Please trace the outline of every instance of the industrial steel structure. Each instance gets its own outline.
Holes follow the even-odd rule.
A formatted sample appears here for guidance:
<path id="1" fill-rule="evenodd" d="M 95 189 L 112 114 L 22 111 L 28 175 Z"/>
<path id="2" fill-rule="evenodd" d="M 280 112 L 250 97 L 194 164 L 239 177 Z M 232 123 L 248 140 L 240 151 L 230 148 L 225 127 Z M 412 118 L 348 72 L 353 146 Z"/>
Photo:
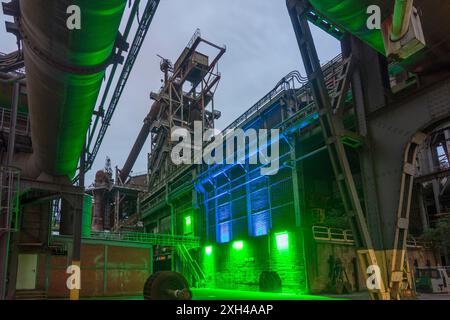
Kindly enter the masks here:
<path id="1" fill-rule="evenodd" d="M 272 90 L 225 129 L 279 130 L 279 138 L 260 143 L 249 136 L 241 136 L 245 148 L 244 159 L 218 164 L 198 162 L 175 164 L 171 157 L 176 142 L 171 140 L 175 129 L 183 129 L 192 137 L 214 128 L 222 113 L 215 109 L 214 95 L 221 78 L 217 64 L 227 50 L 203 38 L 198 29 L 175 63 L 161 57 L 160 67 L 165 79 L 160 90 L 150 94 L 153 103 L 123 167 L 112 171 L 109 159 L 92 184 L 85 189 L 85 173 L 92 168 L 160 1 L 14 0 L 3 4 L 3 13 L 14 18 L 6 27 L 17 39 L 18 51 L 0 55 L 0 129 L 1 157 L 0 180 L 0 299 L 22 298 L 116 296 L 142 295 L 144 285 L 150 297 L 162 296 L 151 288 L 158 271 L 177 271 L 185 277 L 177 280 L 184 288 L 166 290 L 162 295 L 173 297 L 193 296 L 186 286 L 252 291 L 305 293 L 359 291 L 367 288 L 367 277 L 375 272 L 376 280 L 368 288 L 371 299 L 397 299 L 415 296 L 414 274 L 421 266 L 450 265 L 449 243 L 438 229 L 448 220 L 450 156 L 450 8 L 448 1 L 390 0 L 287 0 L 287 7 L 306 75 L 294 70 L 279 81 Z M 326 64 L 321 65 L 310 28 L 312 23 L 340 41 L 342 53 Z M 252 152 L 266 151 L 279 146 L 279 169 L 267 176 L 261 172 L 268 165 L 251 163 Z M 64 23 L 69 3 L 81 7 L 84 27 L 73 34 Z M 131 171 L 148 138 L 151 143 L 146 174 L 132 177 Z M 82 266 L 82 290 L 66 287 L 67 266 Z M 204 142 L 193 147 L 203 150 L 214 142 Z M 374 15 L 380 26 L 369 27 Z"/>

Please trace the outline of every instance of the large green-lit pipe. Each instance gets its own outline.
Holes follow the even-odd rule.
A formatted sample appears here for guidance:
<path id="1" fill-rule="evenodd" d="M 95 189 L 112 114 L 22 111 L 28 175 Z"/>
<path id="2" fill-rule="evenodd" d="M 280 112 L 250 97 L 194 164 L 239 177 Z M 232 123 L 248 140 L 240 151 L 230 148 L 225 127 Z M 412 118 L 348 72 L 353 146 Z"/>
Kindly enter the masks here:
<path id="1" fill-rule="evenodd" d="M 450 66 L 450 40 L 448 36 L 450 32 L 450 0 L 415 0 L 414 2 L 406 0 L 308 0 L 318 12 L 338 26 L 357 37 L 382 54 L 386 55 L 381 29 L 370 30 L 367 26 L 367 21 L 370 16 L 367 9 L 372 5 L 378 5 L 381 10 L 381 22 L 389 26 L 389 19 L 393 18 L 390 32 L 391 40 L 400 40 L 408 30 L 410 13 L 412 4 L 418 10 L 427 48 L 404 60 L 400 64 L 408 71 L 424 75 L 448 70 Z"/>
<path id="2" fill-rule="evenodd" d="M 382 10 L 382 21 L 393 11 L 389 10 L 392 6 L 390 0 L 310 0 L 310 3 L 320 12 L 329 19 L 371 46 L 382 54 L 385 54 L 384 44 L 381 30 L 376 29 L 372 30 L 367 28 L 367 23 L 369 16 L 367 8 L 372 5 L 378 5 Z"/>
<path id="3" fill-rule="evenodd" d="M 72 177 L 76 170 L 82 148 L 104 75 L 106 66 L 113 50 L 118 31 L 126 5 L 126 0 L 109 0 L 105 1 L 91 0 L 20 0 L 21 15 L 20 24 L 24 40 L 25 63 L 27 74 L 27 85 L 33 146 L 33 154 L 24 171 L 30 176 L 38 176 L 43 173 L 53 176 L 67 176 Z M 66 12 L 70 5 L 77 5 L 81 10 L 81 30 L 69 30 L 66 22 L 70 15 Z"/>

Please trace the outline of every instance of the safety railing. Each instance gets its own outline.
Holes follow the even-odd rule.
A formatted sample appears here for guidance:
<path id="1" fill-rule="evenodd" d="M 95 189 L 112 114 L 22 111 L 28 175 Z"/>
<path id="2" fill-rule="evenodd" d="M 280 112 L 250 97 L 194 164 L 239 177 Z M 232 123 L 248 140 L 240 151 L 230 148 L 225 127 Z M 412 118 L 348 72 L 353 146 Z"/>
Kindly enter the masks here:
<path id="1" fill-rule="evenodd" d="M 11 60 L 8 62 L 10 63 L 6 62 L 8 67 L 9 64 L 15 64 L 21 60 L 23 59 L 22 55 L 23 54 L 16 51 L 17 52 L 15 52 L 11 54 L 7 54 L 3 52 L 0 52 L 0 61 L 1 59 L 3 63 L 5 62 L 4 59 L 8 57 L 13 60 Z M 19 75 L 25 75 L 25 68 L 23 67 L 21 68 L 19 68 L 11 72 Z M 13 58 L 12 56 L 13 54 Z"/>
<path id="2" fill-rule="evenodd" d="M 175 247 L 180 245 L 184 245 L 188 248 L 195 248 L 200 247 L 200 238 L 198 237 L 186 236 L 163 234 L 144 233 L 132 232 L 92 232 L 89 237 L 83 237 L 83 239 L 98 240 L 122 242 L 144 243 L 145 244 L 165 246 L 171 246 Z M 58 242 L 60 240 L 70 239 L 70 237 L 61 236 L 57 236 L 53 235 L 52 243 Z"/>
<path id="3" fill-rule="evenodd" d="M 143 233 L 131 232 L 119 233 L 97 232 L 93 232 L 91 235 L 92 238 L 108 240 L 123 241 L 145 243 L 156 245 L 169 246 L 175 246 L 183 244 L 191 248 L 200 246 L 200 240 L 198 237 L 194 237 L 175 235 L 161 234 Z"/>
<path id="4" fill-rule="evenodd" d="M 4 166 L 6 167 L 0 167 L 0 237 L 3 233 L 12 232 L 17 232 L 19 229 L 19 195 L 20 173 L 20 169 Z"/>
<path id="5" fill-rule="evenodd" d="M 238 118 L 229 125 L 224 131 L 242 126 L 248 119 L 259 112 L 272 102 L 282 95 L 281 94 L 291 89 L 295 89 L 295 83 L 298 82 L 302 86 L 298 89 L 298 95 L 300 96 L 304 94 L 309 86 L 307 79 L 302 77 L 299 73 L 294 71 L 283 78 L 272 91 L 267 94 Z M 327 86 L 330 91 L 334 90 L 335 79 L 339 73 L 340 68 L 342 68 L 342 55 L 338 55 L 330 61 L 323 65 L 322 69 Z"/>
<path id="6" fill-rule="evenodd" d="M 432 247 L 432 242 L 430 241 L 424 241 L 420 239 L 416 239 L 416 238 L 410 235 L 409 235 L 407 239 L 407 247 L 414 248 L 428 248 Z"/>
<path id="7" fill-rule="evenodd" d="M 189 250 L 190 249 L 183 244 L 176 247 L 179 254 L 183 262 L 185 262 L 187 267 L 189 268 L 196 281 L 196 286 L 199 286 L 206 278 L 206 276 L 202 269 L 198 263 L 192 256 L 189 251 Z"/>
<path id="8" fill-rule="evenodd" d="M 28 136 L 31 134 L 30 123 L 29 115 L 27 113 L 19 112 L 18 112 L 17 116 L 16 129 L 16 133 L 21 135 Z M 9 132 L 10 128 L 11 110 L 4 108 L 0 108 L 0 131 L 5 132 Z"/>
<path id="9" fill-rule="evenodd" d="M 312 228 L 313 232 L 313 236 L 315 240 L 322 241 L 328 241 L 337 243 L 354 244 L 354 239 L 352 231 L 344 229 L 321 226 L 313 226 Z"/>

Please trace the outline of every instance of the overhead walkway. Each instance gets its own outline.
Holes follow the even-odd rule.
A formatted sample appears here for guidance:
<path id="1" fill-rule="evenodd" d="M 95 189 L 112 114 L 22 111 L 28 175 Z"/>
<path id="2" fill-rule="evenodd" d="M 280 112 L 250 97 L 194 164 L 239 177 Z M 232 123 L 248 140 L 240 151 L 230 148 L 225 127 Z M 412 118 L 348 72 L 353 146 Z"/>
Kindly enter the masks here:
<path id="1" fill-rule="evenodd" d="M 92 232 L 89 237 L 83 237 L 83 243 L 97 243 L 106 241 L 110 244 L 126 245 L 147 246 L 145 247 L 158 246 L 177 247 L 182 246 L 188 250 L 200 247 L 200 238 L 198 237 L 185 236 L 162 234 L 143 233 L 131 232 L 110 233 L 108 232 Z M 68 243 L 72 243 L 72 237 L 70 236 L 52 235 L 50 242 L 55 245 Z"/>

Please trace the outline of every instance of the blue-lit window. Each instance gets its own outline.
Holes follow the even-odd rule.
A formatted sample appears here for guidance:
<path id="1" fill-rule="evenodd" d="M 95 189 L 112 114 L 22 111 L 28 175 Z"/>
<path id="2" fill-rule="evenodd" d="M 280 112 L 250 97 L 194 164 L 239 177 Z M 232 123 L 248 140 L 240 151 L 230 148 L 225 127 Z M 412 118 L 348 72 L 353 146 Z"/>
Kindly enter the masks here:
<path id="1" fill-rule="evenodd" d="M 265 212 L 257 214 L 253 214 L 252 217 L 252 224 L 253 236 L 257 237 L 259 236 L 263 236 L 268 234 L 271 226 L 270 219 L 270 215 L 269 211 L 265 211 Z"/>
<path id="2" fill-rule="evenodd" d="M 226 222 L 218 224 L 217 229 L 217 242 L 220 243 L 227 243 L 231 241 L 231 237 L 232 231 L 231 222 L 229 221 L 227 222 Z"/>

